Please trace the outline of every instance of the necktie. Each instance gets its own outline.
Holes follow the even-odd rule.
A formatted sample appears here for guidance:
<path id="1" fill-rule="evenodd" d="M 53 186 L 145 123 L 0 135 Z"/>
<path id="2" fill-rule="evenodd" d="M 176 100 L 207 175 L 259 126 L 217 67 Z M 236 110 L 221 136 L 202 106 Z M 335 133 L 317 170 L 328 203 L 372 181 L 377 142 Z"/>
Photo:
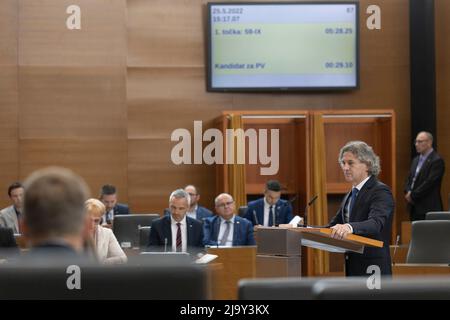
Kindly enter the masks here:
<path id="1" fill-rule="evenodd" d="M 270 226 L 274 225 L 273 216 L 273 205 L 271 205 L 269 209 L 269 221 L 268 226 Z"/>
<path id="2" fill-rule="evenodd" d="M 224 233 L 220 242 L 221 247 L 222 246 L 226 245 L 226 244 L 230 231 L 231 228 L 230 227 L 231 221 L 227 220 L 229 221 L 225 221 L 226 225 L 226 227 Z"/>
<path id="3" fill-rule="evenodd" d="M 356 202 L 357 195 L 359 191 L 357 188 L 353 188 L 352 191 L 351 197 L 351 201 L 348 210 L 348 214 L 347 221 L 348 223 L 349 219 L 351 213 L 354 206 L 355 200 Z"/>
<path id="4" fill-rule="evenodd" d="M 176 252 L 181 252 L 182 250 L 182 245 L 181 228 L 181 223 L 177 223 L 177 227 L 176 242 Z"/>

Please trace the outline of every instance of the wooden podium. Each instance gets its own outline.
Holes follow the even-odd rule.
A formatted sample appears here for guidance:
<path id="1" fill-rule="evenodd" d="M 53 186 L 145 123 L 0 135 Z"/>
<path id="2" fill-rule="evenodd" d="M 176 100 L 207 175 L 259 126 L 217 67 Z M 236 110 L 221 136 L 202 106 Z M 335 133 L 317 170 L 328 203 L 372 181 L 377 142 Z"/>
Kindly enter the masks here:
<path id="1" fill-rule="evenodd" d="M 327 228 L 294 228 L 272 227 L 259 227 L 257 233 L 256 277 L 301 277 L 301 246 L 305 246 L 326 251 L 339 253 L 352 252 L 363 253 L 365 246 L 378 247 L 383 247 L 384 242 L 351 234 L 342 240 L 331 238 L 332 230 Z"/>

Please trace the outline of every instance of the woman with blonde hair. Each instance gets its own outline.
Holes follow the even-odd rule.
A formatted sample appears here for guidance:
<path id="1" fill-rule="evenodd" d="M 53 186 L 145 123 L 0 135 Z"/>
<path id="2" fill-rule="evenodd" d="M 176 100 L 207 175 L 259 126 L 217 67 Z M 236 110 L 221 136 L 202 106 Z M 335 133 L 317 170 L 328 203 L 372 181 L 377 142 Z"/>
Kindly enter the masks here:
<path id="1" fill-rule="evenodd" d="M 85 201 L 85 209 L 91 221 L 91 234 L 99 263 L 108 264 L 119 264 L 127 262 L 127 257 L 118 242 L 111 229 L 103 227 L 99 224 L 103 215 L 105 214 L 105 206 L 101 201 L 92 198 Z"/>

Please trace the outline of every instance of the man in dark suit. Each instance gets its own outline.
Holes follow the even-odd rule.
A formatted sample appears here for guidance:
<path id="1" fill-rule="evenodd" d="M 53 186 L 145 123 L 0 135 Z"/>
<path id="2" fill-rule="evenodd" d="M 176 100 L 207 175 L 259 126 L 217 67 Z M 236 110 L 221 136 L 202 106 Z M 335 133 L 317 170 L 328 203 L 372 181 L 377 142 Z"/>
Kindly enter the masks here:
<path id="1" fill-rule="evenodd" d="M 249 202 L 247 210 L 244 216 L 247 219 L 255 226 L 261 225 L 266 226 L 277 226 L 280 224 L 287 224 L 293 219 L 291 202 L 280 199 L 281 193 L 281 186 L 279 182 L 275 180 L 271 180 L 266 183 L 264 194 L 264 197 L 254 201 Z"/>
<path id="2" fill-rule="evenodd" d="M 102 219 L 101 225 L 106 226 L 111 226 L 112 222 L 113 222 L 114 216 L 118 215 L 129 214 L 129 209 L 128 205 L 119 203 L 117 201 L 117 191 L 115 186 L 109 184 L 102 186 L 101 192 L 99 200 L 102 201 L 106 208 L 106 211 Z"/>
<path id="3" fill-rule="evenodd" d="M 348 143 L 340 150 L 339 161 L 346 181 L 352 183 L 352 190 L 344 198 L 340 208 L 330 223 L 332 230 L 332 238 L 343 239 L 349 234 L 353 234 L 372 238 L 384 242 L 383 248 L 377 248 L 365 247 L 363 254 L 345 253 L 345 268 L 347 276 L 367 276 L 367 267 L 374 265 L 379 267 L 382 275 L 392 275 L 389 245 L 394 205 L 392 193 L 388 186 L 378 181 L 377 176 L 380 171 L 379 157 L 375 155 L 371 147 L 360 141 L 353 141 Z"/>
<path id="4" fill-rule="evenodd" d="M 195 219 L 185 216 L 190 204 L 190 195 L 182 189 L 173 191 L 169 198 L 169 206 L 171 213 L 169 216 L 165 216 L 152 222 L 149 239 L 149 246 L 151 251 L 195 252 L 199 251 L 199 248 L 203 248 L 203 234 L 202 223 Z"/>
<path id="5" fill-rule="evenodd" d="M 27 261 L 46 264 L 73 262 L 84 262 L 89 260 L 84 254 L 86 237 L 85 232 L 88 222 L 84 207 L 84 203 L 88 196 L 89 190 L 84 181 L 70 170 L 52 167 L 34 172 L 25 182 L 24 213 L 22 229 L 24 234 L 31 246 L 30 250 L 23 258 Z"/>
<path id="6" fill-rule="evenodd" d="M 204 222 L 204 237 L 203 244 L 211 246 L 235 246 L 256 245 L 253 233 L 253 228 L 251 222 L 244 218 L 235 215 L 235 206 L 234 201 L 231 195 L 224 193 L 216 197 L 215 201 L 215 205 L 217 216 L 207 218 Z"/>
<path id="7" fill-rule="evenodd" d="M 420 132 L 417 136 L 415 142 L 416 151 L 420 154 L 413 159 L 410 172 L 405 185 L 405 198 L 407 202 L 411 220 L 424 220 L 427 212 L 434 211 L 443 211 L 441 193 L 440 195 L 442 179 L 444 174 L 445 168 L 444 160 L 439 155 L 432 147 L 433 141 L 433 136 L 428 132 Z"/>

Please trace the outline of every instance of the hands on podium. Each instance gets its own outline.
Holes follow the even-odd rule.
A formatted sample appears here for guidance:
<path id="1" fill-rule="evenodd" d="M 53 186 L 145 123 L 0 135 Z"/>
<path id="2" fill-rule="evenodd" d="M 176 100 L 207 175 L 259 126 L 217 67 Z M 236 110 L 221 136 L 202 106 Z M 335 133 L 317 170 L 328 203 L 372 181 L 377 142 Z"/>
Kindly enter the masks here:
<path id="1" fill-rule="evenodd" d="M 348 234 L 352 234 L 354 232 L 349 224 L 336 224 L 335 226 L 331 227 L 332 231 L 331 237 L 337 239 L 344 239 Z"/>

